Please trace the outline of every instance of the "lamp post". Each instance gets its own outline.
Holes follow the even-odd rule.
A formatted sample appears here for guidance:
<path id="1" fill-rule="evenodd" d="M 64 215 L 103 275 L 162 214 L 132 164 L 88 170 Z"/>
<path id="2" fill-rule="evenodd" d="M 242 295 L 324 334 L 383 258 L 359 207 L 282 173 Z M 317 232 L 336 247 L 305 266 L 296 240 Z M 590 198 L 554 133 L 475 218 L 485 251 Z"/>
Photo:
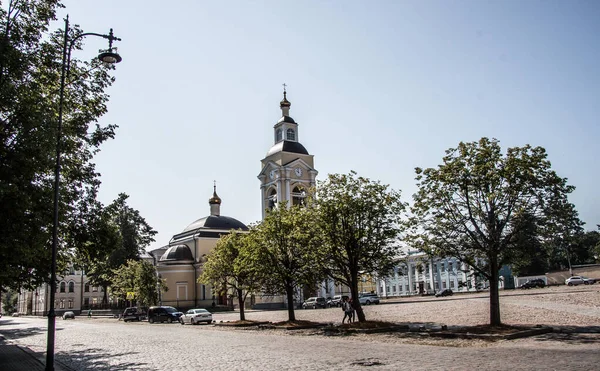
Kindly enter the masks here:
<path id="1" fill-rule="evenodd" d="M 55 323 L 55 313 L 54 306 L 56 287 L 56 277 L 59 213 L 59 197 L 60 175 L 61 163 L 60 159 L 61 151 L 61 139 L 62 121 L 64 97 L 65 81 L 70 69 L 70 55 L 75 41 L 86 36 L 98 36 L 109 40 L 109 49 L 101 53 L 98 57 L 102 62 L 110 64 L 119 63 L 122 59 L 113 49 L 112 45 L 113 41 L 120 41 L 121 39 L 114 36 L 111 28 L 108 35 L 95 33 L 83 33 L 70 40 L 68 36 L 69 32 L 69 21 L 67 15 L 65 22 L 60 87 L 58 121 L 56 139 L 56 156 L 54 186 L 54 216 L 52 234 L 52 255 L 50 285 L 51 283 L 48 317 L 48 326 L 46 364 L 46 371 L 54 370 Z"/>

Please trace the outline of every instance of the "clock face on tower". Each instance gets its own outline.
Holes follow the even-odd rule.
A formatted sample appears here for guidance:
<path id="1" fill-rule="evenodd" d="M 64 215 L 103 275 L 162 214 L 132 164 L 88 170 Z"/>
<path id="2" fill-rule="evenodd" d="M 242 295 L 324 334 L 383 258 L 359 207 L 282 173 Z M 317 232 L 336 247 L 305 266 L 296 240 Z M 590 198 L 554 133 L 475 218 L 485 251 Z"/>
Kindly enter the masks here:
<path id="1" fill-rule="evenodd" d="M 269 173 L 269 176 L 271 180 L 274 179 L 275 175 L 274 169 L 273 171 L 272 169 Z"/>
<path id="2" fill-rule="evenodd" d="M 296 176 L 298 176 L 298 177 L 302 176 L 303 171 L 302 170 L 301 168 L 296 168 L 295 171 Z"/>

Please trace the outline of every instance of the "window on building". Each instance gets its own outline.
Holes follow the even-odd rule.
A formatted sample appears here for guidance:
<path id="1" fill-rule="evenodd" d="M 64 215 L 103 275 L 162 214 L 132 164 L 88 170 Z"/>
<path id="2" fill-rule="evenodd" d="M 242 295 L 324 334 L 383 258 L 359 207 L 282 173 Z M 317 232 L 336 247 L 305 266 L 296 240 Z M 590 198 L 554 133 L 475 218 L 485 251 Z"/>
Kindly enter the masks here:
<path id="1" fill-rule="evenodd" d="M 75 286 L 74 282 L 70 281 L 72 282 L 69 282 L 69 284 L 68 289 L 69 293 L 74 293 L 74 286 Z"/>
<path id="2" fill-rule="evenodd" d="M 304 206 L 305 203 L 306 193 L 302 187 L 296 186 L 293 190 L 291 195 L 292 197 L 292 205 L 299 205 Z"/>
<path id="3" fill-rule="evenodd" d="M 442 262 L 440 265 L 440 270 L 441 272 L 445 272 L 446 271 L 445 268 L 445 264 Z"/>
<path id="4" fill-rule="evenodd" d="M 283 139 L 282 134 L 282 129 L 277 129 L 276 132 L 276 142 L 280 142 Z"/>
<path id="5" fill-rule="evenodd" d="M 446 289 L 446 283 L 444 280 L 442 283 L 442 289 Z"/>
<path id="6" fill-rule="evenodd" d="M 89 307 L 89 298 L 84 298 L 84 307 L 87 307 L 85 308 Z"/>
<path id="7" fill-rule="evenodd" d="M 60 291 L 61 293 L 65 293 L 66 291 L 66 284 L 65 282 L 61 282 L 60 285 Z"/>
<path id="8" fill-rule="evenodd" d="M 68 307 L 69 309 L 73 309 L 73 300 L 69 300 L 68 303 Z"/>
<path id="9" fill-rule="evenodd" d="M 390 291 L 390 286 L 386 286 L 386 292 L 389 293 Z"/>
<path id="10" fill-rule="evenodd" d="M 98 291 L 98 287 L 96 286 L 92 286 L 92 292 L 97 292 Z"/>
<path id="11" fill-rule="evenodd" d="M 449 271 L 453 271 L 453 262 L 448 262 L 448 269 Z"/>
<path id="12" fill-rule="evenodd" d="M 268 194 L 267 204 L 267 208 L 270 209 L 272 209 L 276 207 L 277 201 L 277 193 L 276 189 L 271 189 Z"/>
<path id="13" fill-rule="evenodd" d="M 290 129 L 287 130 L 286 135 L 286 139 L 290 141 L 295 141 L 296 139 L 296 135 L 294 130 L 290 128 Z"/>
<path id="14" fill-rule="evenodd" d="M 397 288 L 395 284 L 393 287 L 392 285 L 392 292 L 395 293 L 397 292 Z"/>
<path id="15" fill-rule="evenodd" d="M 450 288 L 453 289 L 454 289 L 454 281 L 450 281 Z"/>
<path id="16" fill-rule="evenodd" d="M 90 285 L 89 283 L 85 283 L 84 290 L 85 292 L 89 292 L 90 290 Z"/>
<path id="17" fill-rule="evenodd" d="M 64 299 L 60 299 L 59 302 L 59 309 L 64 309 L 65 307 L 65 301 Z"/>

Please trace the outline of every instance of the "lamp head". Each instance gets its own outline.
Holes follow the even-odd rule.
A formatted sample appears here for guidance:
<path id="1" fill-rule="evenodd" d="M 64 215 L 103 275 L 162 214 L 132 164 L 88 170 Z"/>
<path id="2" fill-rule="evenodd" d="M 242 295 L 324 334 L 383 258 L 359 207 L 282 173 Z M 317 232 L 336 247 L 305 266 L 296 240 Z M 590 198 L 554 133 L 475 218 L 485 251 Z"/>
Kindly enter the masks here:
<path id="1" fill-rule="evenodd" d="M 108 64 L 114 64 L 118 63 L 122 61 L 122 57 L 117 53 L 112 51 L 112 48 L 98 55 L 98 59 L 102 62 Z"/>

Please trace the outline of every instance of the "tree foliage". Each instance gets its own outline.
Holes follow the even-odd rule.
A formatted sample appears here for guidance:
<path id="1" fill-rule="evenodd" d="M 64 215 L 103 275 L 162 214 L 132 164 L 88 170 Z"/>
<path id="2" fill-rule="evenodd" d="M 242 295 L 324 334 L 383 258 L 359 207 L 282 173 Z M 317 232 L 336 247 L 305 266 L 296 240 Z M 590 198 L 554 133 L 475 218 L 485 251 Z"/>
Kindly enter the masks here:
<path id="1" fill-rule="evenodd" d="M 49 32 L 49 23 L 55 19 L 56 11 L 61 5 L 59 0 L 9 0 L 5 6 L 0 6 L 0 257 L 0 287 L 34 287 L 49 279 L 53 217 L 53 188 L 57 141 L 58 109 L 63 31 Z M 58 252 L 59 268 L 68 258 L 69 233 L 78 222 L 76 211 L 95 196 L 100 183 L 92 161 L 101 144 L 114 136 L 115 125 L 99 126 L 96 121 L 105 113 L 108 95 L 103 92 L 113 81 L 108 68 L 102 66 L 98 61 L 86 62 L 72 58 L 70 78 L 66 85 L 61 140 L 62 163 L 59 208 L 59 247 Z M 80 33 L 80 29 L 72 28 L 70 38 Z M 74 45 L 74 52 L 82 47 L 80 42 Z"/>
<path id="2" fill-rule="evenodd" d="M 411 240 L 413 245 L 431 254 L 456 257 L 480 271 L 490 281 L 490 325 L 501 324 L 498 291 L 498 272 L 501 265 L 513 262 L 520 245 L 517 240 L 527 234 L 528 218 L 536 220 L 546 228 L 564 217 L 554 211 L 562 209 L 568 204 L 567 196 L 575 188 L 567 184 L 567 180 L 558 176 L 552 169 L 544 148 L 527 146 L 509 148 L 504 156 L 497 140 L 483 138 L 477 142 L 460 143 L 457 148 L 448 149 L 442 163 L 436 168 L 416 169 L 418 191 L 414 196 Z M 486 264 L 480 267 L 474 262 L 481 258 Z"/>
<path id="3" fill-rule="evenodd" d="M 128 195 L 121 193 L 116 200 L 104 208 L 94 209 L 92 213 L 87 216 L 88 220 L 86 233 L 77 249 L 77 255 L 81 264 L 87 268 L 87 274 L 92 284 L 101 286 L 105 288 L 104 302 L 107 301 L 106 287 L 113 285 L 114 276 L 112 272 L 130 260 L 137 260 L 149 244 L 154 241 L 153 236 L 157 233 L 136 210 L 127 205 Z"/>
<path id="4" fill-rule="evenodd" d="M 294 293 L 305 286 L 314 287 L 324 278 L 321 265 L 323 261 L 321 252 L 319 248 L 320 242 L 314 221 L 314 214 L 311 209 L 297 205 L 289 207 L 285 203 L 281 203 L 278 207 L 268 211 L 263 221 L 250 232 L 249 254 L 245 255 L 244 262 L 255 268 L 261 277 L 262 289 L 266 294 L 285 294 L 288 305 L 288 321 L 295 321 L 294 302 Z"/>
<path id="5" fill-rule="evenodd" d="M 316 207 L 318 214 L 318 227 L 323 238 L 322 251 L 325 257 L 324 264 L 327 275 L 335 281 L 346 285 L 350 288 L 352 297 L 357 298 L 360 277 L 364 273 L 385 276 L 397 265 L 400 257 L 399 240 L 402 225 L 401 218 L 406 206 L 401 200 L 400 193 L 377 181 L 372 181 L 367 178 L 359 177 L 355 171 L 346 175 L 334 174 L 329 176 L 327 180 L 318 184 Z M 354 304 L 360 323 L 366 320 L 360 302 L 355 298 Z"/>
<path id="6" fill-rule="evenodd" d="M 111 291 L 113 295 L 122 299 L 126 299 L 128 293 L 133 292 L 136 303 L 140 306 L 145 306 L 158 305 L 158 291 L 169 291 L 164 279 L 159 279 L 155 268 L 151 263 L 141 260 L 129 260 L 124 264 L 113 271 L 114 277 L 112 281 Z"/>
<path id="7" fill-rule="evenodd" d="M 253 248 L 249 245 L 254 243 L 253 236 L 251 227 L 250 234 L 233 230 L 228 234 L 221 237 L 216 246 L 207 257 L 207 261 L 202 268 L 202 273 L 197 281 L 212 286 L 213 290 L 221 294 L 231 292 L 237 297 L 240 311 L 240 320 L 245 320 L 244 304 L 248 295 L 255 293 L 259 290 L 261 277 L 258 270 L 248 263 L 248 255 L 252 253 Z"/>

